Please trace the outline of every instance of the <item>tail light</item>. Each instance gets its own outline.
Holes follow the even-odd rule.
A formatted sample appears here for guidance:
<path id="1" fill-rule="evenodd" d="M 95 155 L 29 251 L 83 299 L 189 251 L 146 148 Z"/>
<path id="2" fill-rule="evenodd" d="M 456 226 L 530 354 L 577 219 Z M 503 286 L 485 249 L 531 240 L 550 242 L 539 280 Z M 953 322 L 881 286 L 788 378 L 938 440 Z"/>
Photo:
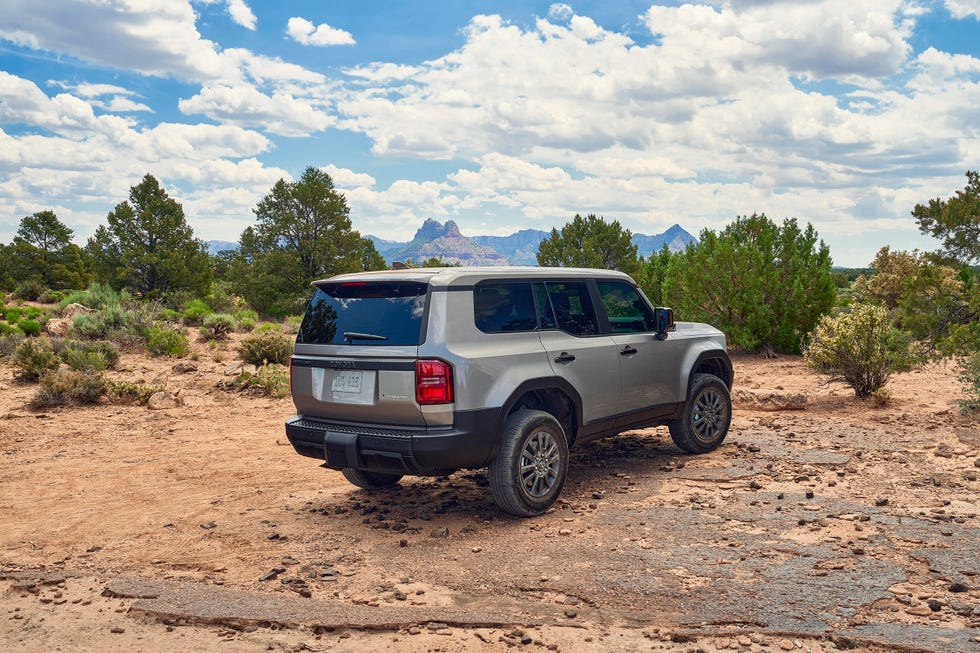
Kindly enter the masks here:
<path id="1" fill-rule="evenodd" d="M 437 360 L 417 360 L 415 367 L 415 382 L 416 400 L 418 404 L 423 405 L 445 404 L 453 402 L 452 368 L 447 363 Z"/>

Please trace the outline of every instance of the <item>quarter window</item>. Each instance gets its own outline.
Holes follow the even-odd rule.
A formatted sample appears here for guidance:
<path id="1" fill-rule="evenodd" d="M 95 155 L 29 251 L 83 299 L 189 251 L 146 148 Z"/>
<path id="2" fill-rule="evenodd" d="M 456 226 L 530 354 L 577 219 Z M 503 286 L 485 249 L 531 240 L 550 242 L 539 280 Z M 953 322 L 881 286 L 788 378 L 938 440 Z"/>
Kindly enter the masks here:
<path id="1" fill-rule="evenodd" d="M 477 328 L 486 333 L 524 332 L 536 330 L 538 326 L 531 284 L 523 283 L 481 282 L 474 288 L 474 320 Z"/>

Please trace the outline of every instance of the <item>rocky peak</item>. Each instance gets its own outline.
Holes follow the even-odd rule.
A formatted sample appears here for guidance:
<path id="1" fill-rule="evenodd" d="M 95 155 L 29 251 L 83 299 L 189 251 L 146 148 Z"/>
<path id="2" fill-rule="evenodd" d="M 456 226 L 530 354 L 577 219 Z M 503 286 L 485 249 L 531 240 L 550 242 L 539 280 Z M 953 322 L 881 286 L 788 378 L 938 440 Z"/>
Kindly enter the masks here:
<path id="1" fill-rule="evenodd" d="M 430 241 L 440 237 L 443 233 L 444 227 L 441 223 L 431 218 L 427 218 L 417 231 L 413 239 L 414 240 L 419 240 Z M 455 223 L 452 224 L 455 228 Z"/>

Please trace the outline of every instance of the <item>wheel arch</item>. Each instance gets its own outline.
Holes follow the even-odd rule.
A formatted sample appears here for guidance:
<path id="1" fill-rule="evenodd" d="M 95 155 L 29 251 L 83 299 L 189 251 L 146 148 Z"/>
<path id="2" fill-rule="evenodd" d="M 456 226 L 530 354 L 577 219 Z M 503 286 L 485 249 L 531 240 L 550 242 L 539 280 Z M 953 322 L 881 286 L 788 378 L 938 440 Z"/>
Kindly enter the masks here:
<path id="1" fill-rule="evenodd" d="M 518 386 L 503 405 L 499 414 L 497 429 L 498 433 L 502 433 L 506 420 L 510 415 L 523 408 L 541 410 L 550 414 L 557 420 L 565 432 L 569 449 L 575 440 L 582 421 L 582 400 L 580 395 L 568 381 L 560 377 L 545 377 L 525 381 Z"/>
<path id="2" fill-rule="evenodd" d="M 701 352 L 690 367 L 687 382 L 686 398 L 690 399 L 690 392 L 696 374 L 703 373 L 711 374 L 720 378 L 727 388 L 731 391 L 734 378 L 734 373 L 732 363 L 726 351 L 720 349 Z"/>

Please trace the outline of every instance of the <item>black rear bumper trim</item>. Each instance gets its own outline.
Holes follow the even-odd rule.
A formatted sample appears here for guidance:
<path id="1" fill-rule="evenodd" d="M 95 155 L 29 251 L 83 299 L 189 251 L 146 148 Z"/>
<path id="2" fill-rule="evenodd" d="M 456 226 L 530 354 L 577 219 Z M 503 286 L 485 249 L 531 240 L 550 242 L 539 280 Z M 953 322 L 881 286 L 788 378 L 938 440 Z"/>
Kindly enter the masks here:
<path id="1" fill-rule="evenodd" d="M 484 409 L 473 411 L 459 411 L 454 414 L 454 426 L 450 428 L 409 430 L 335 423 L 297 416 L 287 421 L 285 425 L 286 434 L 297 453 L 324 461 L 327 467 L 337 469 L 348 467 L 368 471 L 405 474 L 424 474 L 443 470 L 485 467 L 496 453 L 498 438 L 496 426 L 499 409 Z"/>

